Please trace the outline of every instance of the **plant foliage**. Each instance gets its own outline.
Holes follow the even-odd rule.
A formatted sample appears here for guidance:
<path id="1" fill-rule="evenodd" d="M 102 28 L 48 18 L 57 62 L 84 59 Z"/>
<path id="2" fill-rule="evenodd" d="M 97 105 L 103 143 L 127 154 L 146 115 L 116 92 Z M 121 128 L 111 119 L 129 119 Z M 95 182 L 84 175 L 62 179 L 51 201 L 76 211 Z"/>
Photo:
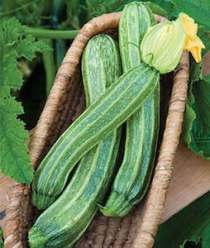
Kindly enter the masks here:
<path id="1" fill-rule="evenodd" d="M 202 66 L 193 64 L 191 72 L 191 77 L 187 102 L 186 107 L 185 118 L 184 122 L 183 135 L 184 140 L 188 147 L 195 153 L 201 156 L 206 159 L 210 159 L 210 114 L 209 116 L 210 102 L 209 94 L 210 90 L 210 76 L 203 76 L 202 71 Z"/>
<path id="2" fill-rule="evenodd" d="M 155 248 L 161 248 L 165 247 L 176 248 L 209 248 L 210 240 L 210 221 L 209 223 L 210 215 L 210 191 L 203 196 L 195 201 L 168 220 L 160 226 L 159 230 L 154 247 Z"/>
<path id="3" fill-rule="evenodd" d="M 18 118 L 23 112 L 21 104 L 16 101 L 15 94 L 21 87 L 23 83 L 22 73 L 18 70 L 17 65 L 19 59 L 24 58 L 31 61 L 34 57 L 36 52 L 40 52 L 46 49 L 46 45 L 40 41 L 36 41 L 33 37 L 29 35 L 27 36 L 23 34 L 23 27 L 16 18 L 8 19 L 2 20 L 0 24 L 0 123 L 1 121 L 0 130 L 0 169 L 4 174 L 9 176 L 22 183 L 30 183 L 32 180 L 33 172 L 27 149 L 28 133 L 24 127 L 24 123 Z"/>
<path id="4" fill-rule="evenodd" d="M 3 237 L 3 232 L 1 228 L 0 229 L 0 248 L 4 248 Z"/>

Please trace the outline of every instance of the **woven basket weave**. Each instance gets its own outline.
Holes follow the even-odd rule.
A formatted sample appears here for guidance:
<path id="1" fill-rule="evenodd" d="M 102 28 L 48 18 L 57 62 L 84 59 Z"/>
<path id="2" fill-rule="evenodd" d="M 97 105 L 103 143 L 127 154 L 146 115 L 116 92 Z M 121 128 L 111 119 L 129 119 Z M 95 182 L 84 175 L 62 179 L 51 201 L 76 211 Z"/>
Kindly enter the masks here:
<path id="1" fill-rule="evenodd" d="M 120 248 L 124 247 L 131 248 L 149 248 L 153 246 L 154 241 L 158 226 L 161 221 L 161 216 L 164 208 L 164 204 L 173 169 L 172 164 L 179 140 L 182 126 L 187 90 L 187 86 L 189 70 L 189 61 L 188 54 L 184 52 L 179 66 L 174 75 L 174 81 L 166 123 L 157 163 L 151 187 L 145 202 L 142 206 L 137 206 L 126 218 L 120 219 L 107 218 L 100 215 L 97 215 L 90 227 L 75 247 L 82 248 L 88 247 L 101 248 L 109 247 Z M 34 168 L 38 165 L 40 161 L 58 137 L 81 112 L 84 108 L 84 101 L 82 91 L 82 85 L 80 75 L 80 61 L 81 55 L 88 40 L 93 36 L 99 33 L 118 28 L 121 13 L 112 13 L 96 17 L 85 25 L 73 42 L 64 59 L 60 67 L 56 76 L 54 85 L 51 91 L 43 111 L 30 139 L 30 154 Z M 30 187 L 13 182 L 11 186 L 10 202 L 7 208 L 7 216 L 4 227 L 5 248 L 23 248 L 27 247 L 27 231 L 36 214 L 30 203 Z"/>

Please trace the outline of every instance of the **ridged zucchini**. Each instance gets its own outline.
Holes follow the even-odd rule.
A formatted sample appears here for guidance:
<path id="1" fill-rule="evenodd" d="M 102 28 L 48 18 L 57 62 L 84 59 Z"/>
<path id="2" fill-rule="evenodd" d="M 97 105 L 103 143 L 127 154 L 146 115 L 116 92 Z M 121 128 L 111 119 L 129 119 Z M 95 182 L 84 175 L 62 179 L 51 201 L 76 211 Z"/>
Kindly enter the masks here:
<path id="1" fill-rule="evenodd" d="M 47 207 L 54 202 L 57 197 L 61 194 L 67 182 L 70 173 L 78 161 L 92 148 L 110 132 L 118 127 L 136 111 L 142 105 L 145 100 L 155 89 L 159 81 L 159 73 L 155 70 L 147 65 L 142 64 L 124 74 L 109 87 L 105 94 L 100 97 L 96 102 L 86 109 L 82 115 L 64 132 L 50 150 L 41 163 L 34 176 L 33 187 L 33 202 L 38 208 L 43 209 Z"/>
<path id="2" fill-rule="evenodd" d="M 120 52 L 122 63 L 123 69 L 123 73 L 127 72 L 130 69 L 142 63 L 141 61 L 140 48 L 140 44 L 145 34 L 149 27 L 155 24 L 155 19 L 153 14 L 149 8 L 143 3 L 137 2 L 133 2 L 126 5 L 123 10 L 122 15 L 120 19 L 119 30 L 119 38 Z"/>
<path id="3" fill-rule="evenodd" d="M 119 131 L 116 130 L 111 133 L 95 147 L 83 157 L 74 175 L 69 184 L 59 199 L 48 209 L 41 215 L 30 232 L 29 237 L 29 241 L 32 247 L 36 248 L 47 247 L 71 247 L 82 234 L 94 216 L 98 208 L 97 203 L 102 200 L 110 181 L 115 163 L 119 146 Z M 121 72 L 121 66 L 118 48 L 112 38 L 107 35 L 98 35 L 90 40 L 84 52 L 82 60 L 82 71 L 87 105 L 93 104 L 105 91 L 105 88 L 113 83 L 115 79 L 119 77 Z"/>
<path id="4" fill-rule="evenodd" d="M 159 86 L 158 84 L 155 93 L 148 97 L 148 98 L 140 109 L 126 121 L 126 140 L 123 160 L 113 184 L 111 192 L 105 205 L 101 210 L 103 214 L 109 216 L 122 217 L 126 215 L 134 205 L 142 199 L 147 191 L 150 180 L 153 167 L 157 142 L 158 137 L 159 119 Z M 141 64 L 140 45 L 144 35 L 150 26 L 155 23 L 154 17 L 149 8 L 143 3 L 134 2 L 125 6 L 120 22 L 119 33 L 120 49 L 123 67 L 123 71 L 125 72 L 139 64 Z"/>

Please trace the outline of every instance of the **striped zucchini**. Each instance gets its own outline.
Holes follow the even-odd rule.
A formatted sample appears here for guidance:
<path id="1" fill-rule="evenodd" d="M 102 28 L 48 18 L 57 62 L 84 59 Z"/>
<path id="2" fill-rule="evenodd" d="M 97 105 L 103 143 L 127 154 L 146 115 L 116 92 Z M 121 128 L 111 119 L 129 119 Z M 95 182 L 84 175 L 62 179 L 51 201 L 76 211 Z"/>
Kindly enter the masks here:
<path id="1" fill-rule="evenodd" d="M 126 123 L 126 140 L 123 160 L 113 184 L 111 192 L 105 205 L 101 210 L 103 214 L 109 216 L 122 217 L 126 215 L 134 205 L 143 198 L 148 188 L 153 168 L 158 135 L 159 117 L 159 84 L 154 93 L 146 100 L 144 104 Z M 139 64 L 141 64 L 140 44 L 144 35 L 148 29 L 155 21 L 153 15 L 148 7 L 142 3 L 133 2 L 125 7 L 120 21 L 119 33 L 120 49 L 123 67 L 123 71 L 125 72 Z"/>
<path id="2" fill-rule="evenodd" d="M 70 173 L 78 161 L 92 148 L 110 132 L 118 127 L 140 107 L 148 96 L 153 92 L 159 82 L 158 71 L 155 70 L 147 65 L 142 64 L 124 74 L 109 87 L 105 94 L 100 97 L 96 102 L 86 109 L 82 115 L 64 132 L 50 150 L 41 163 L 34 176 L 33 187 L 33 202 L 38 208 L 43 209 L 47 207 L 54 202 L 57 197 L 61 194 L 67 182 Z"/>
<path id="3" fill-rule="evenodd" d="M 82 234 L 94 216 L 98 208 L 97 203 L 102 200 L 107 187 L 109 185 L 119 146 L 119 131 L 116 130 L 111 133 L 95 147 L 83 157 L 74 175 L 69 184 L 59 199 L 48 209 L 41 215 L 30 232 L 29 239 L 31 247 L 71 247 Z M 112 38 L 107 35 L 98 35 L 90 40 L 84 52 L 82 60 L 82 71 L 87 105 L 93 104 L 105 91 L 106 87 L 111 85 L 120 75 L 121 69 L 119 53 L 115 43 Z"/>
<path id="4" fill-rule="evenodd" d="M 149 27 L 155 24 L 155 19 L 153 14 L 149 8 L 143 3 L 135 2 L 131 2 L 133 3 L 128 4 L 124 7 L 120 21 L 119 28 L 119 36 L 120 52 L 122 63 L 124 73 L 130 69 L 140 64 L 141 63 L 140 48 L 140 44 L 145 34 Z"/>

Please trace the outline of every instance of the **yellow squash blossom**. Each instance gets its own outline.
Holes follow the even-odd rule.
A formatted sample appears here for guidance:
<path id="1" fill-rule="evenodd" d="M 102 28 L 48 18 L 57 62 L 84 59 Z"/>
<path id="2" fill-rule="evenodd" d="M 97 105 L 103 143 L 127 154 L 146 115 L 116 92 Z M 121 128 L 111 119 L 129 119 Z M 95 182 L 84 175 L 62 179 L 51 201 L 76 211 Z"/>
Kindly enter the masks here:
<path id="1" fill-rule="evenodd" d="M 186 36 L 185 45 L 184 49 L 192 53 L 192 55 L 197 63 L 201 62 L 201 52 L 202 48 L 206 48 L 205 47 L 203 43 L 197 35 L 198 30 L 198 26 L 194 21 L 194 20 L 187 15 L 185 14 L 180 14 L 180 17 L 182 20 L 183 25 Z"/>
<path id="2" fill-rule="evenodd" d="M 202 42 L 197 35 L 198 27 L 192 18 L 185 14 L 180 14 L 178 18 L 174 21 L 165 21 L 154 26 L 149 29 L 145 35 L 141 44 L 141 53 L 143 61 L 151 66 L 155 68 L 161 73 L 166 73 L 174 70 L 180 60 L 183 50 L 191 52 L 196 62 L 201 62 L 201 49 L 205 47 Z"/>

